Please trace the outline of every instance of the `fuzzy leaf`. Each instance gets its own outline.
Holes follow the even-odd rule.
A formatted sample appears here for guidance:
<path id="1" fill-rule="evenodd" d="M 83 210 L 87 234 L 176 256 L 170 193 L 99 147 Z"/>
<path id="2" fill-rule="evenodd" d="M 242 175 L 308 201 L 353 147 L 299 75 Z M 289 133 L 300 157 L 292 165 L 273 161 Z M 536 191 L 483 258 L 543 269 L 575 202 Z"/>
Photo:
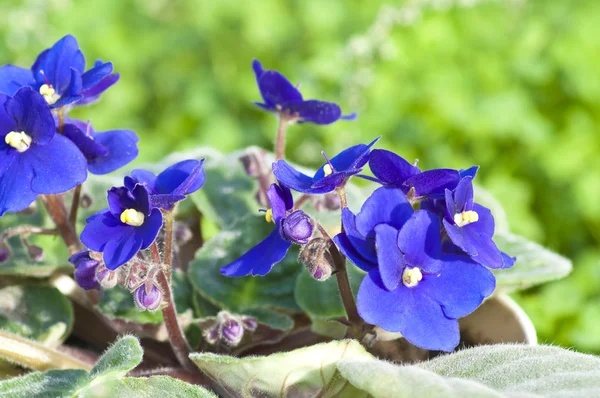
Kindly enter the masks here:
<path id="1" fill-rule="evenodd" d="M 302 267 L 297 261 L 297 249 L 292 247 L 283 261 L 276 265 L 270 273 L 264 277 L 254 277 L 250 276 L 235 278 L 226 277 L 220 274 L 219 269 L 240 256 L 269 234 L 273 228 L 273 224 L 267 223 L 263 216 L 249 216 L 240 221 L 231 229 L 224 230 L 206 242 L 196 254 L 196 258 L 190 263 L 189 276 L 191 283 L 203 297 L 222 308 L 241 313 L 249 307 L 269 306 L 289 310 L 298 310 L 294 297 L 294 290 L 295 280 Z"/>
<path id="2" fill-rule="evenodd" d="M 114 345 L 110 347 L 98 361 L 90 373 L 90 377 L 95 377 L 100 375 L 104 376 L 109 374 L 116 375 L 120 377 L 125 375 L 129 371 L 135 368 L 142 360 L 143 354 L 143 350 L 137 338 L 130 336 L 125 336 L 117 341 Z"/>
<path id="3" fill-rule="evenodd" d="M 562 278 L 569 274 L 572 269 L 572 262 L 568 259 L 557 254 L 539 245 L 520 236 L 507 233 L 496 233 L 494 239 L 500 249 L 512 256 L 517 257 L 517 262 L 513 267 L 508 269 L 494 270 L 497 280 L 497 286 L 500 291 L 507 292 L 523 289 L 550 281 Z"/>
<path id="4" fill-rule="evenodd" d="M 342 359 L 357 359 L 372 360 L 372 356 L 357 342 L 352 340 L 344 340 L 320 344 L 309 347 L 263 357 L 254 357 L 238 358 L 207 353 L 195 353 L 190 356 L 200 369 L 222 384 L 226 388 L 242 396 L 322 396 L 326 397 L 339 396 L 349 397 L 366 396 L 354 389 L 340 376 L 336 369 L 336 363 Z"/>

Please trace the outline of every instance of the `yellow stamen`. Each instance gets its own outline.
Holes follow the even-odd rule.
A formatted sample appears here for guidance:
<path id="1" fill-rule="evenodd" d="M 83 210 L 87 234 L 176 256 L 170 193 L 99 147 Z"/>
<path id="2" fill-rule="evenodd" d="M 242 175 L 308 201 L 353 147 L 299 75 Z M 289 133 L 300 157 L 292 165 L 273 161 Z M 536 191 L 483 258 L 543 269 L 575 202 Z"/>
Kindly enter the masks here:
<path id="1" fill-rule="evenodd" d="M 128 225 L 137 227 L 141 226 L 144 222 L 145 218 L 144 214 L 134 209 L 128 209 L 123 211 L 120 217 L 120 221 Z"/>
<path id="2" fill-rule="evenodd" d="M 417 285 L 422 279 L 422 273 L 419 268 L 412 268 L 406 267 L 403 272 L 402 278 L 403 284 L 407 287 L 413 287 Z"/>
<path id="3" fill-rule="evenodd" d="M 468 210 L 470 211 L 465 211 L 461 213 L 458 213 L 454 215 L 454 221 L 457 226 L 461 227 L 478 221 L 479 219 L 478 213 L 474 212 L 476 211 Z"/>
<path id="4" fill-rule="evenodd" d="M 332 174 L 333 173 L 333 169 L 329 163 L 328 163 L 323 166 L 324 175 L 327 176 L 328 176 Z"/>
<path id="5" fill-rule="evenodd" d="M 31 146 L 32 138 L 23 131 L 19 132 L 11 131 L 5 137 L 5 142 L 9 145 L 16 149 L 17 151 L 21 153 L 27 150 Z"/>
<path id="6" fill-rule="evenodd" d="M 273 218 L 272 209 L 268 209 L 265 214 L 265 218 L 268 223 L 269 223 L 273 222 Z"/>
<path id="7" fill-rule="evenodd" d="M 56 93 L 54 88 L 52 88 L 52 86 L 47 84 L 43 84 L 40 88 L 39 91 L 49 105 L 51 105 L 57 102 L 59 98 L 59 97 Z"/>

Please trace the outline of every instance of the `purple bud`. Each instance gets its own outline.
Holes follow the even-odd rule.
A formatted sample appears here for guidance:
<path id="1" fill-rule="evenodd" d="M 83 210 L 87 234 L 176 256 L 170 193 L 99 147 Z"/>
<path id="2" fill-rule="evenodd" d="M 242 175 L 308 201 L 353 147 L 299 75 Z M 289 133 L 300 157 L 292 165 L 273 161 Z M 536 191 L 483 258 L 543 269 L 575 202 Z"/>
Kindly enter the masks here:
<path id="1" fill-rule="evenodd" d="M 137 307 L 142 310 L 146 310 L 153 311 L 157 310 L 160 306 L 162 302 L 162 294 L 160 290 L 153 283 L 149 289 L 147 289 L 146 284 L 142 284 L 134 293 L 134 300 Z"/>
<path id="2" fill-rule="evenodd" d="M 5 243 L 4 242 L 0 242 L 0 263 L 7 261 L 10 257 L 11 253 L 9 246 Z"/>
<path id="3" fill-rule="evenodd" d="M 219 330 L 220 329 L 219 324 L 216 324 L 210 328 L 206 330 L 205 330 L 203 334 L 205 339 L 208 343 L 212 345 L 216 344 L 219 340 L 220 337 Z"/>
<path id="4" fill-rule="evenodd" d="M 71 263 L 75 266 L 74 278 L 80 286 L 86 290 L 99 289 L 100 285 L 96 279 L 96 269 L 99 264 L 99 262 L 90 257 L 90 253 L 87 249 L 71 255 L 68 260 Z"/>
<path id="5" fill-rule="evenodd" d="M 313 226 L 309 216 L 301 210 L 297 210 L 282 219 L 279 229 L 281 235 L 287 240 L 293 243 L 301 244 L 302 245 L 307 244 L 313 232 Z"/>
<path id="6" fill-rule="evenodd" d="M 104 267 L 97 269 L 96 275 L 96 279 L 104 289 L 108 289 L 112 288 L 116 286 L 118 282 L 118 271 L 111 271 Z"/>
<path id="7" fill-rule="evenodd" d="M 34 261 L 38 262 L 43 260 L 45 256 L 43 249 L 39 246 L 28 243 L 26 244 L 28 256 Z"/>
<path id="8" fill-rule="evenodd" d="M 319 281 L 325 281 L 332 275 L 333 269 L 333 260 L 329 251 L 330 242 L 322 238 L 314 238 L 309 243 L 304 246 L 299 255 L 299 261 L 305 265 L 310 275 L 315 279 Z"/>
<path id="9" fill-rule="evenodd" d="M 80 206 L 82 209 L 86 209 L 90 207 L 91 206 L 93 202 L 91 197 L 87 194 L 82 194 L 80 201 Z"/>
<path id="10" fill-rule="evenodd" d="M 237 346 L 241 341 L 243 337 L 244 333 L 244 329 L 241 322 L 237 318 L 230 317 L 222 323 L 222 328 L 221 330 L 223 341 L 230 346 Z"/>
<path id="11" fill-rule="evenodd" d="M 258 323 L 255 318 L 250 316 L 242 315 L 241 318 L 242 324 L 244 328 L 245 329 L 251 332 L 253 332 L 257 329 L 258 325 Z"/>

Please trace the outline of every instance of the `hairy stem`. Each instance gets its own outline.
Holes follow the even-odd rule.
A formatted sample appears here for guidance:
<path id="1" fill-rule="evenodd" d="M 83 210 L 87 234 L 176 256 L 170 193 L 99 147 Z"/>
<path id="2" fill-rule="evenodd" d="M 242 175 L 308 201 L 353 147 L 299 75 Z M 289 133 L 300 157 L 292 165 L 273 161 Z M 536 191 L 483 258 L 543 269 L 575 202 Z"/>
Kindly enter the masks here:
<path id="1" fill-rule="evenodd" d="M 82 186 L 80 183 L 75 189 L 73 194 L 73 198 L 71 203 L 71 207 L 69 215 L 69 223 L 73 226 L 77 225 L 76 224 L 78 211 L 79 210 L 81 194 Z"/>
<path id="2" fill-rule="evenodd" d="M 157 276 L 157 281 L 162 291 L 164 307 L 162 308 L 162 312 L 170 343 L 175 355 L 182 366 L 186 369 L 192 371 L 198 371 L 198 369 L 189 357 L 191 350 L 183 331 L 178 321 L 176 309 L 169 281 L 164 270 L 161 270 Z"/>
<path id="3" fill-rule="evenodd" d="M 170 281 L 171 270 L 170 269 L 172 265 L 173 253 L 174 227 L 173 229 L 174 223 L 173 210 L 164 212 L 165 220 L 165 264 L 168 269 L 168 276 Z"/>
<path id="4" fill-rule="evenodd" d="M 75 230 L 74 226 L 69 221 L 64 201 L 64 197 L 60 195 L 41 195 L 44 204 L 50 216 L 54 222 L 58 230 L 61 237 L 65 243 L 70 254 L 73 254 L 77 252 L 81 249 L 81 244 Z"/>
<path id="5" fill-rule="evenodd" d="M 47 229 L 29 225 L 22 225 L 17 227 L 6 229 L 0 236 L 0 242 L 11 238 L 15 236 L 24 235 L 22 236 L 33 235 L 55 235 L 59 233 L 57 229 Z"/>
<path id="6" fill-rule="evenodd" d="M 285 136 L 288 124 L 288 119 L 284 115 L 280 114 L 279 117 L 279 121 L 276 139 L 275 146 L 275 152 L 276 160 L 284 159 L 285 145 Z"/>

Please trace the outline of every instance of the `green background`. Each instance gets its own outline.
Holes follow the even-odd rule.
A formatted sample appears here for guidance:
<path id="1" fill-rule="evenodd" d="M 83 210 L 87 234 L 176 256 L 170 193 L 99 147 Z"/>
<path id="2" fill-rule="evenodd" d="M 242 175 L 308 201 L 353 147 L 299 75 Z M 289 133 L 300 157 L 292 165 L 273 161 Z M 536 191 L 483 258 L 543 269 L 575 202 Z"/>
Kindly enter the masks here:
<path id="1" fill-rule="evenodd" d="M 575 271 L 568 279 L 522 293 L 518 298 L 535 323 L 542 341 L 600 353 L 600 42 L 600 2 L 592 0 L 473 1 L 427 0 L 402 2 L 301 0 L 285 1 L 104 0 L 100 1 L 54 0 L 0 0 L 0 62 L 29 66 L 39 52 L 69 32 L 77 37 L 89 63 L 98 58 L 113 61 L 122 79 L 95 106 L 72 113 L 91 119 L 96 129 L 131 128 L 141 137 L 139 162 L 156 161 L 168 153 L 207 145 L 226 152 L 255 143 L 270 149 L 276 126 L 275 118 L 251 106 L 259 97 L 251 67 L 252 58 L 259 58 L 266 68 L 279 70 L 300 86 L 305 97 L 339 102 L 346 113 L 358 111 L 359 120 L 326 126 L 298 125 L 289 130 L 287 155 L 293 160 L 313 167 L 321 162 L 320 150 L 333 154 L 346 146 L 384 136 L 377 146 L 393 150 L 410 160 L 419 158 L 421 168 L 482 166 L 477 182 L 493 193 L 505 207 L 512 230 L 575 260 Z"/>

